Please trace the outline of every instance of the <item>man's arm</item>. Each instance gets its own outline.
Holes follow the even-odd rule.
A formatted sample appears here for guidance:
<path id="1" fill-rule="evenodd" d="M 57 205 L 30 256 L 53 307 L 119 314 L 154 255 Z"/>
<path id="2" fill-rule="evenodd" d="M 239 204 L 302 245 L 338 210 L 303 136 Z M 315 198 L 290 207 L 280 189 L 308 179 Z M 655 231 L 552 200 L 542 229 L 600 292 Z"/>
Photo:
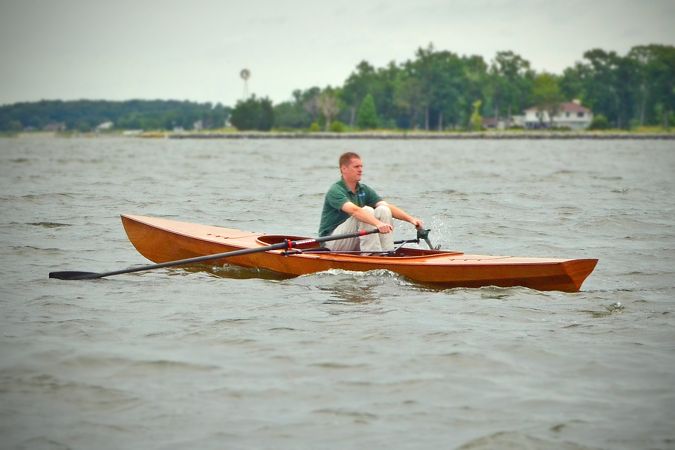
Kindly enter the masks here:
<path id="1" fill-rule="evenodd" d="M 376 206 L 387 205 L 390 209 L 394 218 L 411 223 L 413 225 L 417 228 L 423 228 L 424 226 L 423 222 L 419 219 L 410 215 L 402 209 L 394 205 L 384 201 L 381 201 L 376 204 Z"/>
<path id="2" fill-rule="evenodd" d="M 376 218 L 374 216 L 363 211 L 363 209 L 351 202 L 346 202 L 341 209 L 346 213 L 360 221 L 371 225 L 377 228 L 380 233 L 388 233 L 393 231 L 393 227 L 390 225 L 382 222 Z"/>

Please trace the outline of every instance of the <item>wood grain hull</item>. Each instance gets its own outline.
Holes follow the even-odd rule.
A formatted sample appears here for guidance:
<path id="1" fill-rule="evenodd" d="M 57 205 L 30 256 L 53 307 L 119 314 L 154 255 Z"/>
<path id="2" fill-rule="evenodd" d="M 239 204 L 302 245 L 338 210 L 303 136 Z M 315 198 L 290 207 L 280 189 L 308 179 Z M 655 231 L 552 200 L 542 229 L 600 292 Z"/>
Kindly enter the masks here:
<path id="1" fill-rule="evenodd" d="M 286 255 L 280 249 L 211 261 L 212 265 L 232 264 L 246 267 L 266 269 L 289 277 L 336 269 L 353 271 L 388 270 L 401 275 L 415 282 L 442 287 L 470 287 L 493 286 L 505 287 L 522 286 L 534 289 L 576 292 L 597 264 L 598 259 L 568 259 L 526 258 L 506 256 L 472 255 L 452 251 L 409 249 L 403 248 L 394 256 L 373 256 L 327 253 L 305 253 Z M 297 236 L 278 236 L 143 216 L 122 215 L 122 222 L 130 241 L 141 254 L 153 262 L 158 263 L 249 248 L 257 248 L 280 242 L 285 238 L 303 239 Z"/>

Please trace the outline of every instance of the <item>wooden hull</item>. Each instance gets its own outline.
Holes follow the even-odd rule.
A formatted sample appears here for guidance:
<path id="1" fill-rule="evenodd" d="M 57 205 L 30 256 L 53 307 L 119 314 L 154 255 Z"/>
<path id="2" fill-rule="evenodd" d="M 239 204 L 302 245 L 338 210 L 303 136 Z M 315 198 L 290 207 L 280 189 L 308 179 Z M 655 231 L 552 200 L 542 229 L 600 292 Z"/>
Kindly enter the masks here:
<path id="1" fill-rule="evenodd" d="M 555 290 L 576 293 L 597 264 L 598 259 L 566 259 L 528 258 L 505 256 L 469 255 L 459 252 L 403 248 L 394 256 L 371 256 L 330 253 L 305 253 L 286 255 L 280 250 L 262 252 L 210 261 L 212 265 L 232 264 L 247 267 L 265 269 L 288 276 L 296 276 L 334 269 L 354 271 L 365 271 L 383 269 L 399 274 L 415 282 L 442 287 L 521 286 L 539 290 Z M 249 248 L 258 248 L 280 242 L 285 238 L 304 239 L 297 236 L 278 236 L 143 216 L 122 215 L 122 221 L 129 239 L 139 252 L 151 261 L 158 263 Z"/>

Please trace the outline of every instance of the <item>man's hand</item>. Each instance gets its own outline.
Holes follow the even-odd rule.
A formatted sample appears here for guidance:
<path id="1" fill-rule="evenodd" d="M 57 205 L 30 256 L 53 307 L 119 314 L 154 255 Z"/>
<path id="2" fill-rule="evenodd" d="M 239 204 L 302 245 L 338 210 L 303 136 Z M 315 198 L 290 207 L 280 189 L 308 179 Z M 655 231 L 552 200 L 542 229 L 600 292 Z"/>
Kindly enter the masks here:
<path id="1" fill-rule="evenodd" d="M 418 218 L 412 216 L 409 222 L 414 225 L 416 229 L 420 229 L 424 228 L 424 224 L 423 221 Z"/>
<path id="2" fill-rule="evenodd" d="M 380 223 L 377 227 L 379 233 L 387 234 L 393 231 L 393 227 L 392 225 L 381 222 Z"/>

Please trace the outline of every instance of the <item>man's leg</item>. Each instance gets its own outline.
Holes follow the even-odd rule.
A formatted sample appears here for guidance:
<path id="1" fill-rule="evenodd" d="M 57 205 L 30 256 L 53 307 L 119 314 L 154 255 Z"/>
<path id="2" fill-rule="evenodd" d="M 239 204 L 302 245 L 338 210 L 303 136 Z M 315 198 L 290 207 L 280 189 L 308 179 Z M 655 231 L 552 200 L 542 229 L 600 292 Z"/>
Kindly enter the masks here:
<path id="1" fill-rule="evenodd" d="M 394 249 L 394 242 L 393 233 L 385 234 L 372 234 L 355 238 L 342 239 L 334 241 L 329 241 L 325 243 L 326 247 L 333 251 L 349 251 L 360 250 L 364 252 L 375 253 L 386 251 L 390 251 Z M 361 229 L 368 231 L 376 229 L 374 226 L 359 221 L 353 217 L 350 217 L 333 231 L 332 235 L 355 233 Z M 391 225 L 393 221 L 391 211 L 389 207 L 384 204 L 374 209 L 368 206 L 363 207 L 364 211 L 375 216 L 378 220 Z"/>
<path id="2" fill-rule="evenodd" d="M 324 246 L 333 251 L 359 251 L 359 237 L 324 242 Z M 341 224 L 333 231 L 332 235 L 347 234 L 355 233 L 359 230 L 360 222 L 354 218 L 351 217 Z"/>
<path id="3" fill-rule="evenodd" d="M 394 250 L 394 241 L 393 232 L 391 233 L 381 234 L 373 234 L 359 237 L 361 251 L 374 253 L 392 251 Z M 386 205 L 379 205 L 376 209 L 366 206 L 363 209 L 372 214 L 379 220 L 384 223 L 391 225 L 393 225 L 393 220 L 390 208 Z M 376 228 L 374 226 L 362 223 L 362 226 L 367 232 Z"/>
<path id="4" fill-rule="evenodd" d="M 374 210 L 374 214 L 377 219 L 389 225 L 393 225 L 392 213 L 390 209 L 387 205 L 380 205 Z M 383 251 L 394 251 L 394 239 L 393 232 L 390 233 L 373 235 L 379 237 L 381 249 Z"/>
<path id="5" fill-rule="evenodd" d="M 369 234 L 358 238 L 360 245 L 360 250 L 364 252 L 373 253 L 377 253 L 382 251 L 382 248 L 379 237 L 379 234 Z M 369 231 L 376 229 L 377 228 L 372 225 L 361 222 L 359 222 L 360 227 L 364 230 Z M 371 207 L 365 205 L 362 209 L 366 212 L 371 215 L 375 215 L 375 210 Z"/>

